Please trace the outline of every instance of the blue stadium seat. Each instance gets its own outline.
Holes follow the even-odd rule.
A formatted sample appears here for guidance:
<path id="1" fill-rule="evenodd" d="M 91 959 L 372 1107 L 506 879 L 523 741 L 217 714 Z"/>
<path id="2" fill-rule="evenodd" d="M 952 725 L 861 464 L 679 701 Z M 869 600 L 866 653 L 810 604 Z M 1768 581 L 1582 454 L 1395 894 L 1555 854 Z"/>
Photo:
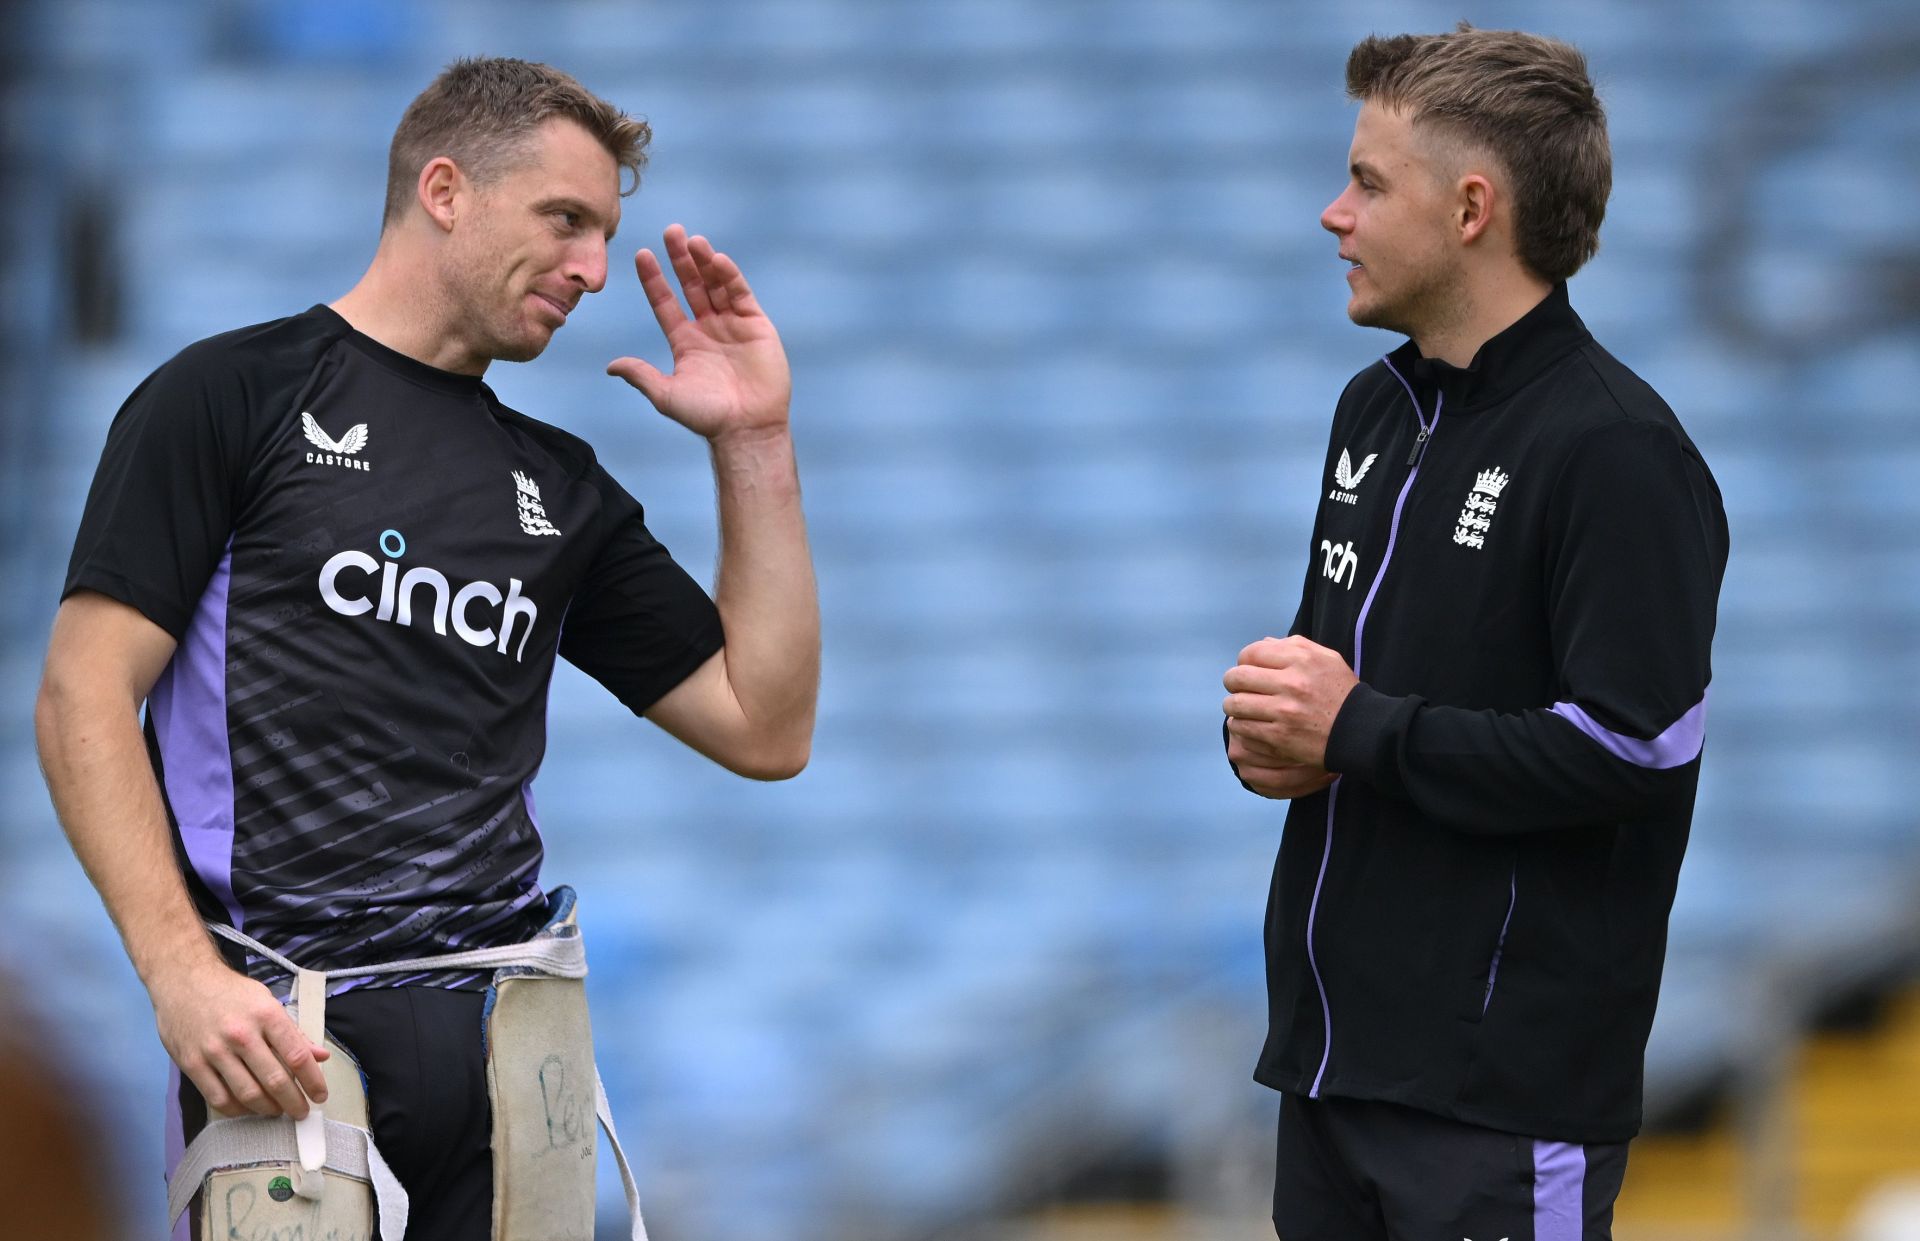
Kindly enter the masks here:
<path id="1" fill-rule="evenodd" d="M 739 257 L 783 332 L 797 372 L 795 419 L 827 624 L 824 692 L 813 768 L 788 786 L 748 786 L 714 771 L 567 668 L 554 678 L 549 759 L 536 788 L 551 878 L 582 889 L 606 1078 L 664 1234 L 730 1238 L 928 1235 L 1019 1184 L 1015 1139 L 1060 1112 L 1165 1156 L 1171 1114 L 1237 1105 L 1262 1027 L 1259 921 L 1284 810 L 1236 787 L 1218 749 L 1219 677 L 1241 645 L 1291 623 L 1332 406 L 1348 376 L 1398 341 L 1345 323 L 1339 259 L 1317 216 L 1341 188 L 1352 113 L 1338 74 L 1348 46 L 1371 29 L 1446 29 L 1458 12 L 1429 2 L 1287 10 L 1250 0 L 1051 6 L 1008 0 L 762 0 L 740 5 L 519 4 L 210 6 L 94 0 L 42 15 L 45 62 L 126 101 L 136 190 L 122 199 L 127 336 L 113 347 L 53 357 L 47 455 L 13 559 L 46 606 L 0 664 L 9 702 L 26 703 L 74 521 L 111 413 L 139 378 L 192 339 L 338 296 L 375 243 L 388 133 L 414 89 L 455 53 L 502 51 L 554 60 L 656 125 L 652 162 L 615 243 L 610 285 L 537 365 L 488 375 L 503 400 L 591 439 L 680 558 L 706 580 L 715 546 L 702 448 L 600 369 L 619 352 L 664 360 L 628 259 L 680 219 Z M 1712 2 L 1685 23 L 1664 8 L 1607 0 L 1551 21 L 1590 51 L 1610 112 L 1618 178 L 1599 259 L 1571 288 L 1602 341 L 1667 395 L 1714 468 L 1733 524 L 1702 792 L 1647 1069 L 1656 1110 L 1737 1060 L 1772 972 L 1846 954 L 1883 929 L 1913 883 L 1915 518 L 1920 516 L 1920 358 L 1898 313 L 1820 337 L 1870 275 L 1914 255 L 1911 163 L 1867 167 L 1860 151 L 1910 149 L 1915 114 L 1896 90 L 1752 185 L 1742 273 L 1701 273 L 1704 167 L 1766 74 L 1912 26 L 1901 0 Z M 21 809 L 0 831 L 28 938 L 0 943 L 0 961 L 53 995 L 104 1096 L 152 1097 L 157 1060 L 138 989 L 47 813 Z M 1737 280 L 1785 344 L 1754 344 L 1707 320 L 1709 280 Z M 0 720 L 0 773 L 18 808 L 40 805 L 24 716 Z M 1232 1073 L 1196 1075 L 1193 1014 L 1231 1026 Z M 127 1166 L 158 1164 L 158 1136 L 124 1124 Z M 1538 6 L 1501 0 L 1478 23 L 1541 25 Z M 1808 179 L 1819 184 L 1820 226 L 1807 225 Z"/>

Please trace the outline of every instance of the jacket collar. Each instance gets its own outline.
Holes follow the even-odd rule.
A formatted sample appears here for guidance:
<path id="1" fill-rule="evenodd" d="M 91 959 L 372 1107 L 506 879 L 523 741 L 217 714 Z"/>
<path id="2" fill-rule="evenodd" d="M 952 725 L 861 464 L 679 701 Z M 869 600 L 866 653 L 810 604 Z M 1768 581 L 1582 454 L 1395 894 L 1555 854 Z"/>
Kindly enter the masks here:
<path id="1" fill-rule="evenodd" d="M 1546 297 L 1521 318 L 1483 344 L 1467 367 L 1461 369 L 1441 360 L 1422 357 L 1412 339 L 1388 355 L 1388 360 L 1413 388 L 1422 406 L 1429 406 L 1437 394 L 1444 396 L 1444 409 L 1457 414 L 1498 404 L 1571 350 L 1591 340 L 1591 334 L 1571 307 L 1565 282 L 1556 283 Z"/>

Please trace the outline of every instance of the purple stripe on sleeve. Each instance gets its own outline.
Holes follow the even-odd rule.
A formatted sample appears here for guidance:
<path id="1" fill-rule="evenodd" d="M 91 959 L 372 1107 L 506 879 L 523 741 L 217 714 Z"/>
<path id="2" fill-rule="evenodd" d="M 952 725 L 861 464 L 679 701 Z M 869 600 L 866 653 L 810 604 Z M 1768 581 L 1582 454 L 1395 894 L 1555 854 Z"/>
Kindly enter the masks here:
<path id="1" fill-rule="evenodd" d="M 1708 697 L 1704 693 L 1702 699 L 1658 736 L 1650 740 L 1643 740 L 1614 732 L 1601 725 L 1576 704 L 1569 702 L 1556 703 L 1550 710 L 1563 718 L 1614 756 L 1642 768 L 1664 770 L 1684 765 L 1699 755 L 1703 746 L 1705 720 Z"/>
<path id="2" fill-rule="evenodd" d="M 1586 1158 L 1583 1146 L 1573 1143 L 1534 1141 L 1534 1241 L 1583 1241 L 1583 1205 Z"/>
<path id="3" fill-rule="evenodd" d="M 227 722 L 226 675 L 228 595 L 232 553 L 230 543 L 202 596 L 182 642 L 149 695 L 149 707 L 163 763 L 166 791 L 188 859 L 198 877 L 218 897 L 236 929 L 243 926 L 242 912 L 232 889 L 232 863 L 235 825 L 233 767 Z"/>

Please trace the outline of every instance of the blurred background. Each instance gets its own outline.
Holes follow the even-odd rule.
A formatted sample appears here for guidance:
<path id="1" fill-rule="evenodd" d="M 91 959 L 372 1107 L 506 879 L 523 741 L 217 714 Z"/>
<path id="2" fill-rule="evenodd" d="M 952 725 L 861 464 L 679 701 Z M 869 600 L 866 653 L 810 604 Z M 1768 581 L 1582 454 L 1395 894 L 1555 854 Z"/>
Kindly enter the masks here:
<path id="1" fill-rule="evenodd" d="M 0 873 L 9 897 L 0 953 L 6 1079 L 52 1103 L 6 1108 L 16 1148 L 76 1127 L 102 1237 L 160 1237 L 163 1063 L 142 989 L 52 818 L 33 758 L 30 703 L 79 508 L 111 414 L 139 379 L 191 340 L 338 297 L 359 275 L 377 240 L 387 141 L 408 99 L 458 54 L 547 59 L 656 126 L 653 162 L 616 245 L 627 253 L 679 219 L 738 257 L 783 333 L 797 374 L 795 420 L 826 616 L 826 674 L 814 764 L 795 783 L 755 787 L 704 765 L 563 665 L 539 796 L 553 882 L 582 891 L 601 1064 L 659 1241 L 1267 1238 L 1274 1097 L 1249 1079 L 1264 1026 L 1260 920 L 1284 808 L 1241 791 L 1219 751 L 1219 677 L 1243 643 L 1286 627 L 1296 604 L 1331 406 L 1348 377 L 1398 340 L 1345 323 L 1342 267 L 1316 216 L 1341 187 L 1354 112 L 1341 93 L 1345 53 L 1364 34 L 1515 24 L 1568 38 L 1586 50 L 1611 115 L 1617 181 L 1600 255 L 1571 288 L 1596 336 L 1670 399 L 1715 469 L 1733 526 L 1704 777 L 1648 1066 L 1649 1135 L 1636 1145 L 1617 1228 L 1623 1239 L 1920 1237 L 1920 843 L 1915 807 L 1920 671 L 1920 14 L 1909 0 L 1281 3 L 1277 0 L 809 0 L 390 3 L 384 0 L 19 0 L 0 8 L 0 521 Z M 716 548 L 704 448 L 600 371 L 618 353 L 665 354 L 627 266 L 538 362 L 488 375 L 503 400 L 589 437 L 681 560 L 704 574 Z M 623 1235 L 619 1194 L 603 1157 L 603 1236 Z M 45 1189 L 17 1175 L 0 1212 Z"/>

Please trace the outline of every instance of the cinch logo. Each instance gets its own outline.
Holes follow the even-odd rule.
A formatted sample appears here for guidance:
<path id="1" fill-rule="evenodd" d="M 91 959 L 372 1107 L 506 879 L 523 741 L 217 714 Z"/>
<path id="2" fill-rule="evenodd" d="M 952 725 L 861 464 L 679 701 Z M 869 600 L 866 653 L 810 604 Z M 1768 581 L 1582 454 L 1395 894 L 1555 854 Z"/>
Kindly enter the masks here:
<path id="1" fill-rule="evenodd" d="M 397 530 L 388 529 L 379 536 L 379 548 L 388 559 L 382 563 L 363 551 L 340 551 L 324 563 L 317 582 L 323 600 L 332 611 L 351 618 L 374 611 L 376 620 L 411 627 L 414 622 L 414 605 L 420 587 L 430 591 L 434 632 L 445 637 L 450 622 L 456 635 L 474 647 L 492 646 L 505 655 L 516 621 L 526 621 L 514 657 L 521 662 L 527 640 L 537 622 L 538 605 L 520 593 L 522 581 L 512 577 L 506 593 L 487 581 L 473 581 L 455 592 L 447 576 L 427 566 L 415 566 L 402 574 L 396 562 L 405 556 L 407 542 Z M 499 610 L 498 628 L 473 624 L 471 610 L 476 601 Z M 364 593 L 372 587 L 371 580 L 355 580 L 350 574 L 380 577 L 378 604 Z M 358 597 L 346 592 L 360 590 Z"/>
<path id="2" fill-rule="evenodd" d="M 1323 575 L 1337 583 L 1344 582 L 1349 590 L 1357 578 L 1358 559 L 1352 542 L 1335 544 L 1328 540 L 1321 540 L 1320 548 L 1324 558 Z"/>

